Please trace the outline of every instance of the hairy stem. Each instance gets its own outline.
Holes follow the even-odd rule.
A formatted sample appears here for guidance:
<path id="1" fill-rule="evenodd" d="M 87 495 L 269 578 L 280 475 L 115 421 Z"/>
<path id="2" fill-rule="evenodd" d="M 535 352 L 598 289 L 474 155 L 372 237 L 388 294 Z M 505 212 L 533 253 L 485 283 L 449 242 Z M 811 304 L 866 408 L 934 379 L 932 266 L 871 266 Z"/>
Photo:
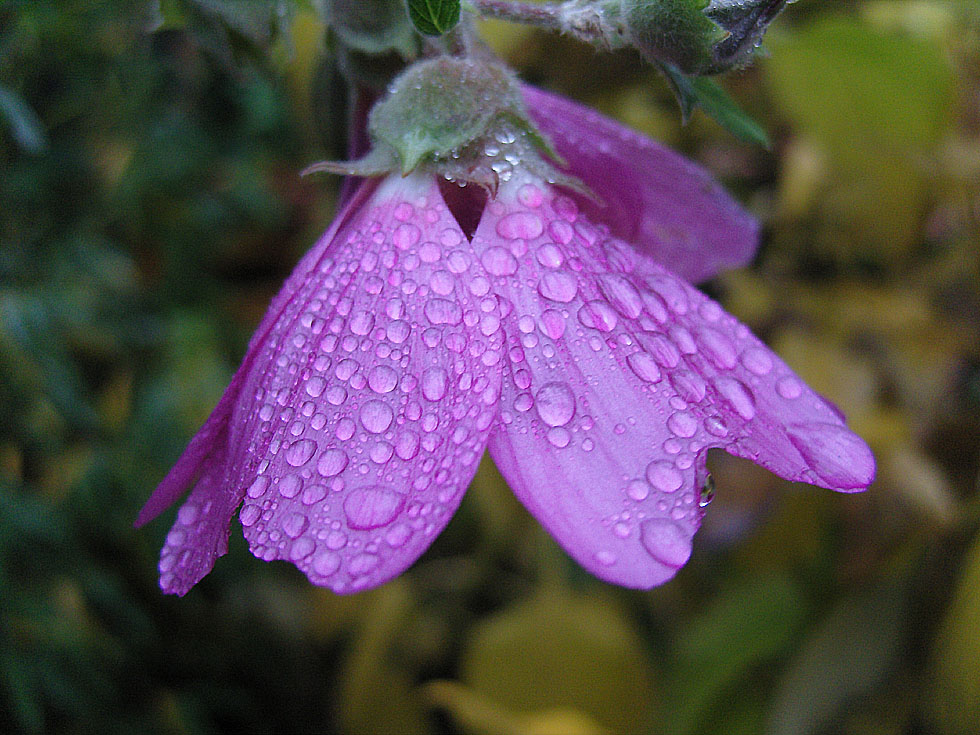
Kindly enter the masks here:
<path id="1" fill-rule="evenodd" d="M 562 31 L 558 4 L 537 4 L 507 0 L 467 0 L 468 4 L 483 16 L 527 24 L 554 31 Z"/>

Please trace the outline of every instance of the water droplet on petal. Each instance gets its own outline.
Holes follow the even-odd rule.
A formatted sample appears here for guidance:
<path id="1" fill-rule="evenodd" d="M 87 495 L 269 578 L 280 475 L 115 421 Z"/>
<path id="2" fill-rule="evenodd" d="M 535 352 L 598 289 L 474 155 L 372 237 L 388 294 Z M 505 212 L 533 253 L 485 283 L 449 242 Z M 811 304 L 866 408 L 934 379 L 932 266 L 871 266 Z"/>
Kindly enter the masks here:
<path id="1" fill-rule="evenodd" d="M 368 553 L 363 553 L 354 557 L 350 562 L 348 566 L 348 570 L 352 576 L 361 576 L 369 573 L 375 569 L 380 561 L 378 556 Z"/>
<path id="2" fill-rule="evenodd" d="M 443 324 L 456 325 L 462 321 L 462 308 L 458 303 L 444 299 L 436 298 L 427 301 L 423 309 L 426 317 L 433 325 L 439 325 Z"/>
<path id="3" fill-rule="evenodd" d="M 277 487 L 279 494 L 283 497 L 289 499 L 293 498 L 298 494 L 302 487 L 303 481 L 297 474 L 289 474 L 281 479 Z"/>
<path id="4" fill-rule="evenodd" d="M 647 552 L 656 560 L 669 567 L 679 568 L 687 562 L 692 552 L 692 541 L 689 535 L 677 524 L 667 519 L 649 519 L 640 524 L 640 535 L 642 544 Z"/>
<path id="5" fill-rule="evenodd" d="M 537 392 L 535 399 L 535 405 L 539 416 L 546 425 L 553 427 L 564 426 L 573 418 L 575 410 L 575 398 L 567 383 L 553 382 L 545 385 Z"/>
<path id="6" fill-rule="evenodd" d="M 537 214 L 530 212 L 516 212 L 503 216 L 496 225 L 496 232 L 501 238 L 531 240 L 541 235 L 544 231 L 542 220 Z"/>
<path id="7" fill-rule="evenodd" d="M 635 319 L 643 312 L 643 302 L 639 292 L 636 288 L 626 277 L 616 274 L 604 274 L 597 279 L 601 292 L 614 308 L 624 316 Z"/>
<path id="8" fill-rule="evenodd" d="M 542 332 L 552 339 L 557 340 L 563 336 L 566 324 L 565 319 L 560 312 L 553 309 L 548 309 L 541 313 L 540 322 Z"/>
<path id="9" fill-rule="evenodd" d="M 543 266 L 553 268 L 558 268 L 564 263 L 564 257 L 562 251 L 555 243 L 546 243 L 537 249 L 536 253 L 536 257 L 539 263 Z"/>
<path id="10" fill-rule="evenodd" d="M 319 376 L 314 376 L 306 381 L 305 388 L 308 395 L 315 398 L 320 396 L 323 392 L 327 384 L 325 379 Z"/>
<path id="11" fill-rule="evenodd" d="M 517 270 L 518 265 L 516 260 L 512 254 L 505 248 L 497 246 L 488 248 L 481 256 L 481 261 L 488 272 L 493 275 L 498 276 L 506 276 L 513 275 Z"/>
<path id="12" fill-rule="evenodd" d="M 286 517 L 282 526 L 283 530 L 290 538 L 295 539 L 302 535 L 309 525 L 309 521 L 305 514 L 299 513 L 292 513 Z"/>
<path id="13" fill-rule="evenodd" d="M 717 330 L 709 327 L 704 327 L 699 334 L 702 351 L 715 366 L 721 369 L 733 369 L 737 362 L 737 350 L 730 339 Z"/>
<path id="14" fill-rule="evenodd" d="M 779 379 L 776 384 L 776 391 L 782 397 L 788 400 L 792 400 L 798 398 L 802 395 L 803 390 L 801 382 L 794 376 L 786 376 Z"/>
<path id="15" fill-rule="evenodd" d="M 645 500 L 649 495 L 651 489 L 649 484 L 643 480 L 638 479 L 634 479 L 627 484 L 626 491 L 627 495 L 632 499 L 638 502 Z"/>
<path id="16" fill-rule="evenodd" d="M 341 559 L 339 555 L 330 551 L 322 551 L 314 557 L 312 568 L 315 573 L 321 576 L 327 577 L 335 573 L 339 568 L 341 563 Z"/>
<path id="17" fill-rule="evenodd" d="M 646 478 L 653 487 L 665 493 L 672 493 L 678 490 L 683 483 L 683 476 L 670 461 L 654 461 L 647 466 L 646 473 Z"/>
<path id="18" fill-rule="evenodd" d="M 571 435 L 569 431 L 563 427 L 552 427 L 547 433 L 547 439 L 552 445 L 558 448 L 563 448 L 567 447 L 571 440 Z"/>
<path id="19" fill-rule="evenodd" d="M 609 332 L 613 330 L 617 323 L 617 317 L 613 308 L 603 301 L 594 300 L 586 303 L 579 309 L 578 314 L 579 321 L 586 327 L 596 329 L 603 332 Z"/>
<path id="20" fill-rule="evenodd" d="M 541 275 L 538 287 L 540 295 L 550 300 L 560 303 L 569 303 L 574 299 L 577 293 L 577 285 L 574 277 L 570 274 L 563 271 L 547 271 Z"/>
<path id="21" fill-rule="evenodd" d="M 687 412 L 678 412 L 671 415 L 667 421 L 667 426 L 675 435 L 685 438 L 693 437 L 698 427 L 698 418 Z"/>
<path id="22" fill-rule="evenodd" d="M 756 414 L 755 400 L 750 391 L 741 381 L 730 377 L 718 377 L 714 382 L 719 392 L 743 419 L 748 421 L 754 418 Z"/>
<path id="23" fill-rule="evenodd" d="M 425 370 L 422 375 L 421 384 L 422 393 L 425 398 L 430 401 L 435 402 L 440 400 L 445 396 L 448 383 L 448 376 L 445 370 L 440 367 L 434 367 Z"/>
<path id="24" fill-rule="evenodd" d="M 317 470 L 323 477 L 332 477 L 341 473 L 346 467 L 348 463 L 348 457 L 344 451 L 334 448 L 323 450 L 317 462 Z"/>
<path id="25" fill-rule="evenodd" d="M 745 351 L 741 359 L 744 366 L 752 373 L 759 376 L 767 375 L 772 370 L 773 364 L 773 360 L 770 354 L 767 350 L 758 347 L 754 347 Z"/>
<path id="26" fill-rule="evenodd" d="M 647 382 L 652 383 L 658 382 L 662 377 L 661 372 L 656 362 L 650 354 L 645 352 L 638 352 L 627 357 L 627 363 L 633 372 L 641 379 Z"/>
<path id="27" fill-rule="evenodd" d="M 380 527 L 391 523 L 401 510 L 404 504 L 404 497 L 399 493 L 379 487 L 357 488 L 348 494 L 344 501 L 343 506 L 349 527 L 358 530 L 367 530 Z"/>
<path id="28" fill-rule="evenodd" d="M 270 479 L 266 476 L 257 476 L 247 490 L 247 495 L 253 499 L 261 497 L 267 490 L 270 484 Z M 197 507 L 195 506 L 184 506 L 187 507 Z M 178 516 L 180 519 L 180 515 L 178 512 Z"/>
<path id="29" fill-rule="evenodd" d="M 299 467 L 305 464 L 314 455 L 316 448 L 316 443 L 310 439 L 302 439 L 290 445 L 285 454 L 286 462 L 292 466 Z"/>
<path id="30" fill-rule="evenodd" d="M 303 537 L 297 539 L 291 546 L 289 553 L 289 557 L 291 561 L 296 562 L 306 558 L 315 551 L 316 546 L 314 541 L 308 537 Z"/>
<path id="31" fill-rule="evenodd" d="M 699 497 L 699 506 L 703 508 L 710 504 L 714 497 L 715 493 L 715 482 L 710 472 L 706 477 L 704 484 L 700 490 Z"/>
<path id="32" fill-rule="evenodd" d="M 245 527 L 250 527 L 254 525 L 262 514 L 262 508 L 257 505 L 245 504 L 242 509 L 239 516 L 241 524 Z"/>
<path id="33" fill-rule="evenodd" d="M 362 425 L 368 432 L 375 434 L 380 434 L 387 430 L 391 424 L 393 419 L 393 411 L 386 403 L 376 400 L 366 401 L 360 409 L 359 417 Z"/>
<path id="34" fill-rule="evenodd" d="M 368 385 L 375 393 L 384 394 L 391 392 L 397 386 L 398 378 L 398 374 L 394 369 L 387 365 L 376 365 L 370 372 L 368 376 Z"/>

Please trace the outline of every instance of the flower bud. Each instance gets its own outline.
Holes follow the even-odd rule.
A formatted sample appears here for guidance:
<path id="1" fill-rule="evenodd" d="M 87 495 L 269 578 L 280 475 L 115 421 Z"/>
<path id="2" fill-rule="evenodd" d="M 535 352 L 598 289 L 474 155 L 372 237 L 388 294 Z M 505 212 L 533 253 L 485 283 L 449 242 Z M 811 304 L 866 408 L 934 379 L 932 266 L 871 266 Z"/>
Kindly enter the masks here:
<path id="1" fill-rule="evenodd" d="M 700 76 L 719 73 L 747 62 L 753 51 L 759 44 L 767 27 L 786 4 L 787 0 L 604 0 L 598 5 L 606 26 L 615 37 L 609 39 L 612 45 L 632 44 L 647 59 L 656 63 L 669 63 L 685 74 Z"/>

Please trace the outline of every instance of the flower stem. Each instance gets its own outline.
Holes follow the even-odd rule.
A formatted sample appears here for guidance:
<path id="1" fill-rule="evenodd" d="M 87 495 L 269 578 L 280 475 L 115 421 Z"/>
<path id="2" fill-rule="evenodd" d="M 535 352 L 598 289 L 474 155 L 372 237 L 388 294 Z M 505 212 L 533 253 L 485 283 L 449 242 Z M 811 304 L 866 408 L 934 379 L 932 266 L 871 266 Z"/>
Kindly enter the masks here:
<path id="1" fill-rule="evenodd" d="M 483 16 L 532 25 L 552 31 L 562 31 L 558 4 L 537 4 L 507 0 L 467 0 L 468 4 Z"/>

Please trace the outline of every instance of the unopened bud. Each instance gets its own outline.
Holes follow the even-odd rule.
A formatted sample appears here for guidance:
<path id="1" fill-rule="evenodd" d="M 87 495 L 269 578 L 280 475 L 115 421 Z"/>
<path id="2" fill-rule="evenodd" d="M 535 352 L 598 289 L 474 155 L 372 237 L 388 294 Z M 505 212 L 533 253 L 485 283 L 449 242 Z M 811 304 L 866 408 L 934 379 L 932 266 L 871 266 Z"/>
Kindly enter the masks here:
<path id="1" fill-rule="evenodd" d="M 567 30 L 580 37 L 611 48 L 632 46 L 651 62 L 672 65 L 685 74 L 698 76 L 716 74 L 746 63 L 759 43 L 767 27 L 789 0 L 573 0 L 566 4 Z"/>

